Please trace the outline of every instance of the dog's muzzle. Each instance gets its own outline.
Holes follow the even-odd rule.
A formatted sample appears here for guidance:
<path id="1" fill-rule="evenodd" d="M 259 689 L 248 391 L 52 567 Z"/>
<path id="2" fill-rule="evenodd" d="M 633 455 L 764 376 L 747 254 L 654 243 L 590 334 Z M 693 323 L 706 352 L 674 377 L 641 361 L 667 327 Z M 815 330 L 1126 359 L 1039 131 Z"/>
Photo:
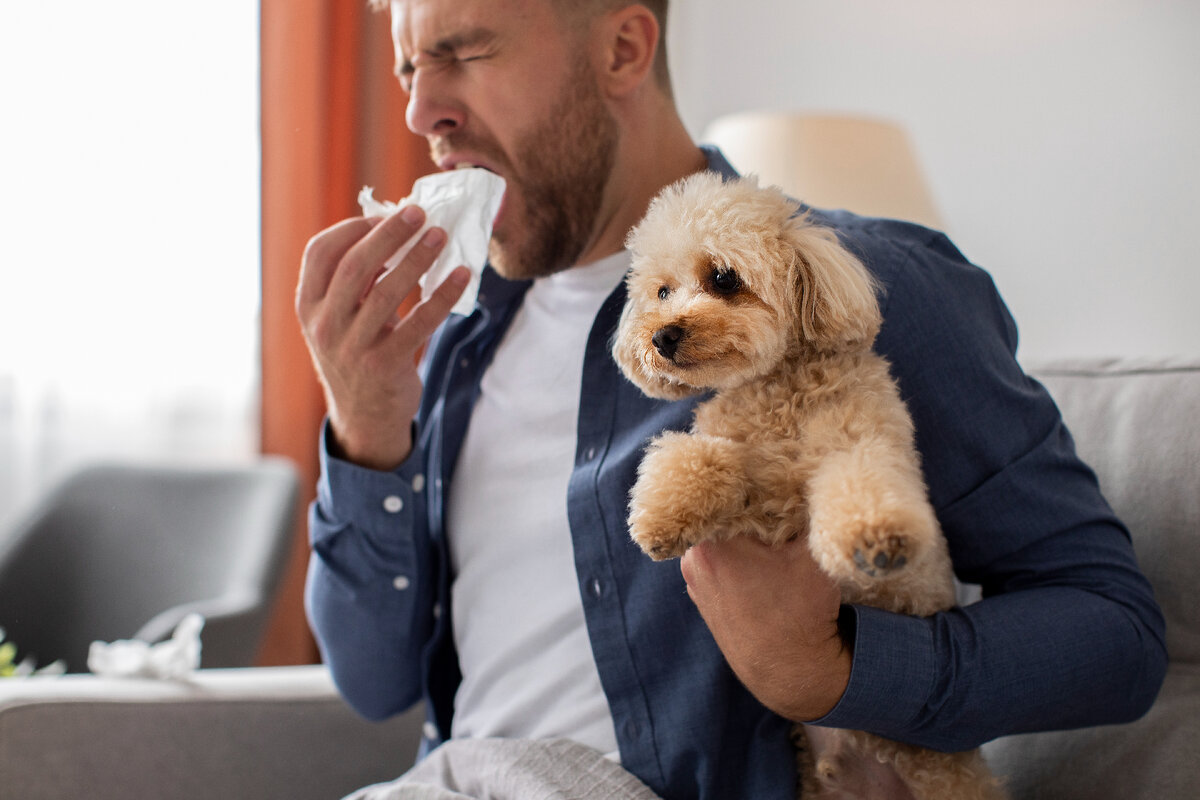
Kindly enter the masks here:
<path id="1" fill-rule="evenodd" d="M 665 358 L 673 360 L 679 344 L 684 334 L 684 330 L 676 325 L 669 325 L 661 328 L 654 333 L 651 340 L 658 352 Z"/>

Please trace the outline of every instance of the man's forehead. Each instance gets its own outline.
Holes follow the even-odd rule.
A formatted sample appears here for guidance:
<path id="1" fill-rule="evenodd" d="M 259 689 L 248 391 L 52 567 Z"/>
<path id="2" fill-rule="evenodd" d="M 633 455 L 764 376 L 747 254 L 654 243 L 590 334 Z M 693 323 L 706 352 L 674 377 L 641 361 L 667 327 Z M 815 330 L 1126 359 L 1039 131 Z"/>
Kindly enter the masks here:
<path id="1" fill-rule="evenodd" d="M 391 0 L 391 21 L 392 35 L 398 58 L 405 52 L 410 53 L 415 49 L 434 48 L 440 41 L 457 37 L 467 30 L 490 29 L 494 30 L 521 24 L 522 20 L 531 20 L 539 11 L 544 13 L 550 10 L 550 0 Z"/>

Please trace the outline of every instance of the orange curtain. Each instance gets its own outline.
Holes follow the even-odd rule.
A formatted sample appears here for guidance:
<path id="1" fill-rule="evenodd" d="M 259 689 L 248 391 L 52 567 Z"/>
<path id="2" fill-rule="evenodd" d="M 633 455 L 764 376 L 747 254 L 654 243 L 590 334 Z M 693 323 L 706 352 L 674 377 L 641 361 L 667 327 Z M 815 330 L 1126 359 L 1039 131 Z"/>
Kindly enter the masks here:
<path id="1" fill-rule="evenodd" d="M 366 0 L 261 0 L 262 274 L 262 347 L 261 450 L 290 458 L 301 469 L 305 508 L 315 494 L 319 427 L 325 411 L 322 395 L 295 316 L 293 301 L 304 246 L 311 236 L 341 219 L 358 213 L 355 196 L 363 185 L 375 186 L 377 198 L 396 200 L 407 195 L 413 180 L 433 170 L 425 142 L 404 127 L 404 96 L 392 76 L 393 61 L 388 15 L 369 12 Z M 318 657 L 302 611 L 303 584 L 308 551 L 304 519 L 296 529 L 294 547 L 259 658 L 263 665 L 309 663 Z"/>

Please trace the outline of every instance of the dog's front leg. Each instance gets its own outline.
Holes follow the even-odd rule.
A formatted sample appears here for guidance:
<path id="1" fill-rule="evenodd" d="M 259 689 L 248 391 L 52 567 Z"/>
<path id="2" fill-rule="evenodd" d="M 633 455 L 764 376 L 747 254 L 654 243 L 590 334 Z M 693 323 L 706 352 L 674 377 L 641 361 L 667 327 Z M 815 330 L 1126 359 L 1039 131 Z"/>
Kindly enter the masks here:
<path id="1" fill-rule="evenodd" d="M 809 483 L 811 521 L 809 547 L 821 568 L 840 582 L 848 602 L 861 602 L 896 611 L 926 615 L 948 607 L 955 601 L 949 556 L 935 515 L 928 501 L 916 459 L 905 447 L 884 437 L 866 437 L 847 450 L 830 453 L 820 463 Z"/>
<path id="2" fill-rule="evenodd" d="M 731 440 L 709 435 L 675 432 L 668 432 L 654 439 L 649 446 L 639 466 L 637 480 L 631 492 L 629 526 L 632 539 L 649 555 L 656 560 L 679 557 L 691 546 L 703 540 L 729 534 L 738 515 L 744 514 L 748 499 L 743 446 Z"/>

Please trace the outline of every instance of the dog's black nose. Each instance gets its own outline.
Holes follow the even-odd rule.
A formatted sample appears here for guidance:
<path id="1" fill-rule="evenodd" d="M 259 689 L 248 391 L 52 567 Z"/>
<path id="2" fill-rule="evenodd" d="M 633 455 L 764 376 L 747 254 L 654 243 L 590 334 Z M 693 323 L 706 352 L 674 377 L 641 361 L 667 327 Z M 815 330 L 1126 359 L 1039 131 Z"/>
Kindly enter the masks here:
<path id="1" fill-rule="evenodd" d="M 681 327 L 674 325 L 668 325 L 657 330 L 652 337 L 652 342 L 660 354 L 667 359 L 673 359 L 679 343 L 685 333 Z"/>

